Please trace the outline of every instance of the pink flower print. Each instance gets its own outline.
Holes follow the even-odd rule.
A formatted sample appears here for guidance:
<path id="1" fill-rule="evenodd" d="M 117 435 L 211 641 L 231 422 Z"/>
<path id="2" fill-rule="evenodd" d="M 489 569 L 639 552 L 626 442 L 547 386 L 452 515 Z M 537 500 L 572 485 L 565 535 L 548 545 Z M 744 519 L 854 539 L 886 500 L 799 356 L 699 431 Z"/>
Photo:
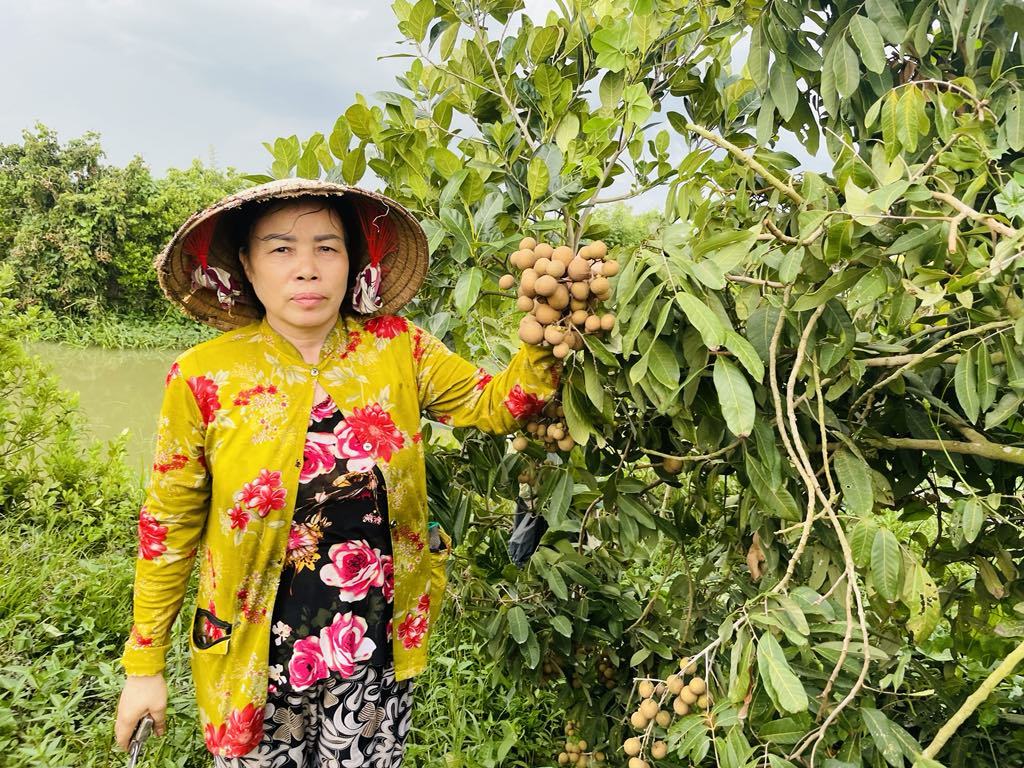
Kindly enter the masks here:
<path id="1" fill-rule="evenodd" d="M 321 580 L 328 585 L 338 587 L 341 600 L 351 602 L 365 598 L 371 587 L 382 587 L 384 583 L 384 575 L 379 550 L 371 548 L 365 540 L 353 540 L 339 543 L 331 546 L 329 553 L 331 563 L 324 566 L 320 572 Z"/>
<path id="2" fill-rule="evenodd" d="M 317 681 L 328 677 L 328 666 L 322 653 L 320 639 L 316 636 L 308 636 L 296 641 L 293 648 L 293 653 L 288 665 L 289 677 L 292 687 L 296 691 L 302 691 L 309 687 Z"/>
<path id="3" fill-rule="evenodd" d="M 428 613 L 430 605 L 430 598 L 429 593 L 424 592 L 420 597 L 418 601 L 417 607 L 417 611 L 424 613 Z"/>
<path id="4" fill-rule="evenodd" d="M 477 380 L 475 386 L 476 390 L 482 390 L 486 387 L 487 383 L 492 380 L 493 376 L 485 371 L 481 366 L 477 370 Z"/>
<path id="5" fill-rule="evenodd" d="M 181 375 L 179 364 L 175 361 L 170 368 L 165 378 L 165 387 L 169 385 L 171 380 L 176 377 Z"/>
<path id="6" fill-rule="evenodd" d="M 403 317 L 395 315 L 382 315 L 367 320 L 364 324 L 364 328 L 368 331 L 372 333 L 378 338 L 389 339 L 394 338 L 402 333 L 407 332 L 408 328 L 408 321 Z"/>
<path id="7" fill-rule="evenodd" d="M 266 517 L 271 511 L 281 509 L 285 506 L 286 496 L 286 491 L 282 488 L 274 488 L 264 485 L 259 487 L 254 502 L 253 506 L 256 512 L 262 517 Z"/>
<path id="8" fill-rule="evenodd" d="M 231 519 L 231 528 L 243 531 L 245 530 L 250 519 L 250 513 L 236 505 L 228 512 Z"/>
<path id="9" fill-rule="evenodd" d="M 215 413 L 221 406 L 218 396 L 218 386 L 214 381 L 204 376 L 188 378 L 188 384 L 193 393 L 194 397 L 202 415 L 204 426 L 214 421 Z"/>
<path id="10" fill-rule="evenodd" d="M 377 645 L 366 635 L 367 624 L 365 619 L 350 612 L 336 614 L 331 624 L 320 631 L 320 651 L 327 668 L 340 672 L 345 677 L 350 676 L 354 670 L 354 662 L 369 659 Z"/>
<path id="11" fill-rule="evenodd" d="M 392 619 L 389 619 L 386 624 L 386 639 L 390 642 L 393 638 L 393 623 Z"/>
<path id="12" fill-rule="evenodd" d="M 167 550 L 165 542 L 168 528 L 160 524 L 152 514 L 147 510 L 146 505 L 141 505 L 138 522 L 138 558 L 153 560 Z"/>
<path id="13" fill-rule="evenodd" d="M 307 432 L 304 450 L 304 461 L 299 480 L 300 483 L 307 483 L 315 477 L 332 471 L 336 464 L 338 439 L 333 432 Z"/>
<path id="14" fill-rule="evenodd" d="M 335 427 L 335 432 L 339 440 L 339 457 L 357 459 L 359 464 L 365 465 L 362 469 L 349 463 L 349 471 L 367 471 L 372 468 L 373 462 L 366 463 L 367 457 L 382 458 L 389 463 L 393 453 L 404 446 L 404 437 L 393 421 L 391 415 L 382 408 L 379 403 L 374 403 L 364 408 L 354 408 L 353 413 Z"/>
<path id="15" fill-rule="evenodd" d="M 330 395 L 320 403 L 314 405 L 311 411 L 309 422 L 309 426 L 312 426 L 314 422 L 319 422 L 330 417 L 337 411 L 337 407 Z"/>
<path id="16" fill-rule="evenodd" d="M 420 647 L 427 630 L 427 618 L 425 614 L 409 612 L 400 624 L 398 630 L 399 637 L 402 641 L 405 648 L 409 648 Z"/>
<path id="17" fill-rule="evenodd" d="M 204 729 L 204 738 L 207 748 L 212 754 L 227 757 L 238 757 L 246 754 L 255 748 L 261 740 L 263 731 L 264 710 L 263 706 L 258 706 L 249 701 L 243 709 L 233 709 L 227 720 L 218 727 L 209 722 Z"/>
<path id="18" fill-rule="evenodd" d="M 511 415 L 517 420 L 521 420 L 537 414 L 541 411 L 546 401 L 533 394 L 525 392 L 520 385 L 516 384 L 509 392 L 505 400 L 504 404 Z"/>
<path id="19" fill-rule="evenodd" d="M 281 473 L 277 471 L 273 472 L 263 469 L 256 480 L 244 484 L 243 488 L 235 494 L 235 501 L 245 507 L 255 510 L 260 517 L 266 517 L 270 511 L 281 509 L 285 506 L 286 496 L 286 490 L 281 485 Z"/>

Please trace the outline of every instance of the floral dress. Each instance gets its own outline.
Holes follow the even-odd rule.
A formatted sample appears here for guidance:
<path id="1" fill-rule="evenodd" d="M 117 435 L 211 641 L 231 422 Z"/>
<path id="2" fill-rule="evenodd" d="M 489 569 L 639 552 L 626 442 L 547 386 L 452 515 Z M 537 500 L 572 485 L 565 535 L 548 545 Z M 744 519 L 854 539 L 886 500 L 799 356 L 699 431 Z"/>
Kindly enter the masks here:
<path id="1" fill-rule="evenodd" d="M 385 478 L 363 443 L 372 425 L 360 421 L 373 417 L 357 410 L 346 419 L 330 396 L 313 406 L 309 419 L 295 509 L 272 618 L 272 640 L 269 653 L 268 696 L 261 742 L 247 756 L 213 759 L 217 768 L 297 768 L 310 762 L 330 768 L 352 765 L 392 768 L 402 765 L 405 737 L 410 727 L 413 680 L 395 681 L 392 646 L 394 575 Z"/>

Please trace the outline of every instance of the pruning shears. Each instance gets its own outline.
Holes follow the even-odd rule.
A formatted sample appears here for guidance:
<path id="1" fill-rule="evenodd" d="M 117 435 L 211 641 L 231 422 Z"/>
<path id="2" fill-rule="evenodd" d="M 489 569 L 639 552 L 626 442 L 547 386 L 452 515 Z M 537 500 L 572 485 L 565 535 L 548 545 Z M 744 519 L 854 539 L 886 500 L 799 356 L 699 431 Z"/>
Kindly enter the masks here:
<path id="1" fill-rule="evenodd" d="M 128 750 L 129 754 L 128 768 L 135 768 L 137 764 L 142 751 L 143 746 L 146 740 L 151 734 L 153 730 L 155 722 L 151 715 L 146 714 L 137 724 L 129 742 Z"/>

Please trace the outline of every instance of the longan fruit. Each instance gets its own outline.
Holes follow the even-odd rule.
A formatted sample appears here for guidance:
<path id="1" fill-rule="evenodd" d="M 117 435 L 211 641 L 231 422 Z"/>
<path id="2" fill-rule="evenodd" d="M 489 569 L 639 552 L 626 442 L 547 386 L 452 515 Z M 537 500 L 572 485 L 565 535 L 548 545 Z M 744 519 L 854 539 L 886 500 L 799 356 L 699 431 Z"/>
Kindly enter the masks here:
<path id="1" fill-rule="evenodd" d="M 610 288 L 610 284 L 607 278 L 599 274 L 590 281 L 590 291 L 600 298 L 609 292 Z"/>
<path id="2" fill-rule="evenodd" d="M 576 763 L 577 768 L 586 768 L 590 763 L 588 755 L 584 754 L 578 753 L 578 759 Z"/>
<path id="3" fill-rule="evenodd" d="M 683 657 L 679 662 L 679 670 L 685 674 L 692 675 L 696 670 L 696 665 L 687 657 Z"/>
<path id="4" fill-rule="evenodd" d="M 515 438 L 512 442 L 512 448 L 518 452 L 524 451 L 528 448 L 529 440 L 524 436 L 520 435 Z"/>
<path id="5" fill-rule="evenodd" d="M 533 309 L 534 303 L 534 299 L 526 295 L 522 295 L 518 297 L 516 305 L 519 311 L 528 312 Z"/>
<path id="6" fill-rule="evenodd" d="M 593 255 L 593 258 L 600 259 L 604 259 L 607 254 L 607 246 L 603 241 L 599 240 L 593 242 L 589 245 L 590 251 Z"/>
<path id="7" fill-rule="evenodd" d="M 537 294 L 544 297 L 548 297 L 555 293 L 558 286 L 557 279 L 549 275 L 545 274 L 538 277 L 534 287 Z"/>
<path id="8" fill-rule="evenodd" d="M 612 277 L 619 273 L 619 263 L 615 260 L 608 260 L 603 263 L 603 265 L 601 274 L 608 277 Z"/>
<path id="9" fill-rule="evenodd" d="M 594 257 L 590 245 L 584 245 L 578 250 L 577 255 L 579 257 L 586 260 L 590 260 L 594 259 Z"/>
<path id="10" fill-rule="evenodd" d="M 648 719 L 641 712 L 637 711 L 630 716 L 630 722 L 633 727 L 638 730 L 642 730 L 646 728 L 648 724 Z"/>
<path id="11" fill-rule="evenodd" d="M 557 441 L 558 448 L 563 451 L 570 451 L 576 444 L 573 438 L 569 435 Z M 606 687 L 611 688 L 615 687 L 614 683 L 610 680 L 606 682 Z"/>
<path id="12" fill-rule="evenodd" d="M 578 309 L 573 311 L 570 317 L 572 323 L 577 326 L 584 325 L 589 315 L 586 309 Z"/>
<path id="13" fill-rule="evenodd" d="M 540 324 L 547 325 L 558 322 L 561 317 L 561 311 L 545 303 L 537 303 L 533 309 L 533 315 Z"/>
<path id="14" fill-rule="evenodd" d="M 541 275 L 549 274 L 550 260 L 544 257 L 539 257 L 532 267 Z"/>
<path id="15" fill-rule="evenodd" d="M 575 752 L 579 752 L 580 750 L 577 745 L 570 741 L 567 741 L 565 745 L 565 751 L 571 753 Z M 569 732 L 568 735 L 572 735 L 572 732 Z"/>
<path id="16" fill-rule="evenodd" d="M 631 757 L 628 763 L 628 768 L 649 768 L 647 761 L 643 760 L 638 757 Z"/>
<path id="17" fill-rule="evenodd" d="M 601 325 L 601 329 L 605 331 L 610 331 L 615 327 L 616 318 L 614 314 L 610 313 L 606 313 L 600 317 Z"/>
<path id="18" fill-rule="evenodd" d="M 577 744 L 578 751 L 585 752 L 587 749 L 588 744 L 585 740 L 581 739 Z"/>
<path id="19" fill-rule="evenodd" d="M 591 273 L 591 264 L 584 258 L 577 256 L 572 259 L 568 266 L 568 274 L 571 279 L 575 281 L 580 281 L 588 279 Z"/>
<path id="20" fill-rule="evenodd" d="M 538 422 L 532 420 L 527 423 L 526 428 L 528 432 L 535 433 L 539 426 Z"/>
<path id="21" fill-rule="evenodd" d="M 638 684 L 638 692 L 641 697 L 647 699 L 651 698 L 654 693 L 654 685 L 651 681 L 643 680 Z"/>
<path id="22" fill-rule="evenodd" d="M 696 704 L 698 708 L 706 710 L 709 705 L 709 700 L 707 694 L 701 694 L 697 699 Z"/>
<path id="23" fill-rule="evenodd" d="M 562 245 L 553 249 L 552 257 L 562 262 L 567 265 L 571 262 L 574 257 L 572 250 L 569 246 Z"/>
<path id="24" fill-rule="evenodd" d="M 651 757 L 655 759 L 662 759 L 666 757 L 668 752 L 667 742 L 662 741 L 655 741 L 651 748 Z"/>
<path id="25" fill-rule="evenodd" d="M 677 674 L 673 674 L 668 676 L 666 683 L 669 692 L 677 696 L 681 691 L 685 684 L 683 678 Z"/>
<path id="26" fill-rule="evenodd" d="M 509 257 L 509 263 L 514 267 L 521 270 L 525 267 L 521 264 L 521 251 L 515 250 Z"/>
<path id="27" fill-rule="evenodd" d="M 501 276 L 499 280 L 499 287 L 503 290 L 507 290 L 513 287 L 516 282 L 515 277 L 511 274 L 506 274 Z"/>
<path id="28" fill-rule="evenodd" d="M 655 718 L 658 725 L 666 729 L 670 724 L 672 720 L 671 714 L 666 710 L 660 710 L 657 714 Z"/>
<path id="29" fill-rule="evenodd" d="M 703 678 L 694 676 L 689 682 L 688 686 L 695 694 L 700 695 L 707 691 L 707 686 Z"/>
<path id="30" fill-rule="evenodd" d="M 528 268 L 532 268 L 537 260 L 537 254 L 532 250 L 526 249 L 520 251 L 520 256 L 519 260 L 522 269 Z"/>
<path id="31" fill-rule="evenodd" d="M 560 440 L 564 438 L 565 434 L 564 430 L 560 426 L 556 425 L 548 429 L 548 436 L 552 437 L 556 441 Z"/>
<path id="32" fill-rule="evenodd" d="M 665 457 L 662 461 L 662 467 L 666 473 L 673 474 L 678 474 L 683 470 L 684 462 L 680 459 L 672 457 Z"/>
<path id="33" fill-rule="evenodd" d="M 519 249 L 533 249 L 537 246 L 537 242 L 535 238 L 528 236 L 522 239 L 519 244 Z"/>
<path id="34" fill-rule="evenodd" d="M 524 295 L 531 297 L 535 296 L 535 285 L 539 275 L 533 268 L 526 268 L 521 276 L 520 285 Z"/>
<path id="35" fill-rule="evenodd" d="M 605 755 L 603 751 L 595 751 L 593 755 L 594 760 L 598 762 L 603 762 L 605 759 Z"/>
<path id="36" fill-rule="evenodd" d="M 595 332 L 601 329 L 601 319 L 596 315 L 588 315 L 585 321 L 584 326 L 587 332 Z"/>
<path id="37" fill-rule="evenodd" d="M 541 242 L 532 247 L 539 258 L 543 258 L 550 259 L 553 254 L 553 249 L 551 245 L 545 242 Z"/>
<path id="38" fill-rule="evenodd" d="M 558 756 L 557 762 L 558 760 L 559 765 L 564 766 L 569 764 L 569 755 L 565 752 L 561 752 Z"/>
<path id="39" fill-rule="evenodd" d="M 562 261 L 555 259 L 548 261 L 546 270 L 548 274 L 556 278 L 560 278 L 564 276 L 566 271 L 566 266 Z"/>
<path id="40" fill-rule="evenodd" d="M 529 315 L 525 315 L 520 323 L 519 330 L 519 336 L 522 341 L 526 343 L 537 345 L 541 343 L 543 339 L 543 330 L 539 323 Z"/>
<path id="41" fill-rule="evenodd" d="M 558 310 L 563 310 L 569 305 L 570 299 L 569 291 L 564 284 L 558 284 L 554 292 L 548 298 L 548 304 Z"/>
<path id="42" fill-rule="evenodd" d="M 576 299 L 574 296 L 570 301 L 570 310 L 574 311 L 583 310 L 587 310 L 587 304 L 586 300 Z M 589 292 L 589 286 L 588 289 Z"/>
<path id="43" fill-rule="evenodd" d="M 680 697 L 676 697 L 673 702 L 673 710 L 676 715 L 683 716 L 689 714 L 690 706 Z"/>
<path id="44" fill-rule="evenodd" d="M 552 351 L 555 357 L 559 359 L 564 359 L 572 350 L 565 342 L 555 345 Z"/>
<path id="45" fill-rule="evenodd" d="M 590 287 L 587 282 L 574 282 L 569 287 L 569 291 L 573 299 L 575 299 L 580 302 L 584 302 L 590 297 L 591 293 Z"/>
<path id="46" fill-rule="evenodd" d="M 565 334 L 564 330 L 555 325 L 549 325 L 544 330 L 544 338 L 550 345 L 554 346 L 562 342 Z"/>
<path id="47" fill-rule="evenodd" d="M 693 706 L 698 698 L 698 694 L 688 687 L 683 688 L 678 697 L 688 705 Z"/>
<path id="48" fill-rule="evenodd" d="M 638 711 L 648 720 L 653 719 L 657 714 L 659 710 L 659 706 L 657 702 L 652 699 L 645 699 L 640 705 Z"/>
<path id="49" fill-rule="evenodd" d="M 627 756 L 635 756 L 639 755 L 642 747 L 642 741 L 637 737 L 630 737 L 623 743 L 623 750 Z"/>

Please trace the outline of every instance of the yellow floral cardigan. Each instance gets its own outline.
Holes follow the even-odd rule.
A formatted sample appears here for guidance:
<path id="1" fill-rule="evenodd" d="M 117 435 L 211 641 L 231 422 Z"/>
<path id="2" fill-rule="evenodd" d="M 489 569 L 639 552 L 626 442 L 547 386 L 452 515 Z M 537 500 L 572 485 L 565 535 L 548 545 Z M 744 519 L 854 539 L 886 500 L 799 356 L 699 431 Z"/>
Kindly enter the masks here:
<path id="1" fill-rule="evenodd" d="M 192 347 L 177 358 L 166 377 L 152 473 L 139 515 L 133 622 L 121 661 L 127 675 L 161 673 L 195 556 L 200 558 L 197 604 L 191 618 L 190 655 L 201 729 L 210 753 L 238 757 L 259 743 L 268 682 L 269 624 L 286 549 L 304 454 L 306 429 L 317 379 L 343 412 L 353 436 L 348 448 L 373 458 L 385 476 L 395 571 L 393 648 L 396 680 L 410 678 L 425 669 L 430 626 L 438 611 L 445 586 L 445 551 L 432 554 L 426 545 L 428 514 L 421 413 L 451 426 L 473 426 L 493 434 L 508 434 L 540 409 L 556 390 L 562 366 L 548 348 L 523 343 L 505 370 L 493 376 L 449 350 L 437 338 L 399 315 L 370 318 L 339 317 L 323 346 L 319 363 L 312 365 L 264 319 Z"/>

